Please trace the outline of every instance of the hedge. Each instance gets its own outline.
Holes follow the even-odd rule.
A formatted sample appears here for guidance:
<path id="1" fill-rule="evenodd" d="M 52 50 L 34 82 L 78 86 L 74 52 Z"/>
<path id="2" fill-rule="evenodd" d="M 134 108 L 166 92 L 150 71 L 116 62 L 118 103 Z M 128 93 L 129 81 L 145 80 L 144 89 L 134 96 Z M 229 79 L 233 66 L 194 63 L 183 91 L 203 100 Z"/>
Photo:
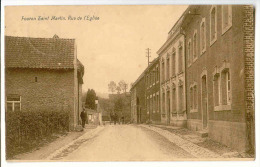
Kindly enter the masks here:
<path id="1" fill-rule="evenodd" d="M 32 112 L 6 112 L 6 155 L 7 159 L 12 157 L 17 154 L 27 151 L 37 146 L 44 140 L 50 137 L 55 133 L 60 133 L 64 132 L 69 131 L 69 112 L 42 111 L 36 111 Z"/>

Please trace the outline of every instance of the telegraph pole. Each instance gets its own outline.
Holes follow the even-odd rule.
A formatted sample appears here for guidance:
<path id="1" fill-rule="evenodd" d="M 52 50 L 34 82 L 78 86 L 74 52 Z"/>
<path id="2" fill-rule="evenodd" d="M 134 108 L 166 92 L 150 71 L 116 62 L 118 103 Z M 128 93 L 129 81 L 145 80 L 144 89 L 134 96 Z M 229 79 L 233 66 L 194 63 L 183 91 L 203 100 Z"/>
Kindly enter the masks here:
<path id="1" fill-rule="evenodd" d="M 151 54 L 150 50 L 152 49 L 147 48 L 146 50 L 147 50 L 146 54 L 147 53 L 146 57 L 148 58 L 148 67 L 150 63 L 149 58 L 151 57 L 150 52 Z"/>

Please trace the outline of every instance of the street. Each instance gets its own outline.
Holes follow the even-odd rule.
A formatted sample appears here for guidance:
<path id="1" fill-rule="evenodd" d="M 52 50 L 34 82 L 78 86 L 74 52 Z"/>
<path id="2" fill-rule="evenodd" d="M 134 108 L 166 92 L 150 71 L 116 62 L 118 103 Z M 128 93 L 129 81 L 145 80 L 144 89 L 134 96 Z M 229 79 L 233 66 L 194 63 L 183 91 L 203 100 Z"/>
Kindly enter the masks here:
<path id="1" fill-rule="evenodd" d="M 195 158 L 191 154 L 176 145 L 157 133 L 151 130 L 147 129 L 143 127 L 130 125 L 106 125 L 96 134 L 92 137 L 86 140 L 82 139 L 63 151 L 52 157 L 52 160 L 69 161 L 167 161 L 176 159 Z"/>

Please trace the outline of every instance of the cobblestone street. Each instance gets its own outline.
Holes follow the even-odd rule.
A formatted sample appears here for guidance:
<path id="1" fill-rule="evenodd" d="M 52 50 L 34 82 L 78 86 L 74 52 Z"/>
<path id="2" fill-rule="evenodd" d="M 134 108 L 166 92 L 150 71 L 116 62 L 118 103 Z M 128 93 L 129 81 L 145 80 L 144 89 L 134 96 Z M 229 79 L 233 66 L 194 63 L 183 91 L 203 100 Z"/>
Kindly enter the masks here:
<path id="1" fill-rule="evenodd" d="M 94 129 L 85 129 L 86 133 L 77 139 L 65 146 L 57 150 L 44 159 L 46 160 L 65 161 L 162 161 L 183 160 L 202 159 L 206 160 L 220 158 L 241 158 L 237 152 L 233 152 L 224 146 L 221 146 L 221 150 L 227 151 L 221 154 L 215 150 L 210 150 L 211 147 L 206 148 L 202 145 L 196 144 L 196 143 L 201 143 L 206 140 L 199 137 L 191 139 L 187 139 L 187 135 L 183 135 L 168 131 L 160 127 L 145 125 L 107 125 L 105 126 L 100 126 Z M 190 138 L 193 135 L 189 135 Z"/>

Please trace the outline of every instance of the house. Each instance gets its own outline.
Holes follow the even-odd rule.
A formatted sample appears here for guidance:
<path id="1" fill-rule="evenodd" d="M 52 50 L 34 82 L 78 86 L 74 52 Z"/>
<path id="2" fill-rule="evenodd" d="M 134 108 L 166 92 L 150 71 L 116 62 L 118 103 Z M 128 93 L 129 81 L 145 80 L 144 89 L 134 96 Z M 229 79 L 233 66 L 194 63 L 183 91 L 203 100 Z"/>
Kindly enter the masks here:
<path id="1" fill-rule="evenodd" d="M 146 91 L 145 86 L 145 73 L 144 71 L 132 85 L 130 90 L 131 96 L 131 122 L 136 123 L 144 123 L 149 120 L 149 112 L 147 112 L 146 105 L 146 100 L 145 96 Z"/>
<path id="2" fill-rule="evenodd" d="M 82 109 L 82 102 L 81 102 L 84 67 L 77 58 L 77 52 L 75 39 L 62 39 L 56 35 L 52 38 L 41 38 L 21 37 L 5 36 L 5 80 L 6 112 L 47 111 L 70 111 L 70 129 L 72 130 L 79 124 L 79 115 Z"/>
<path id="3" fill-rule="evenodd" d="M 187 109 L 188 128 L 197 131 L 203 131 L 207 132 L 209 137 L 214 140 L 242 152 L 254 149 L 254 54 L 254 10 L 252 6 L 242 5 L 192 5 L 184 12 L 181 30 L 185 37 L 186 75 Z"/>
<path id="4" fill-rule="evenodd" d="M 146 90 L 145 88 L 146 94 L 145 92 L 146 98 L 146 105 L 147 113 L 149 113 L 149 121 L 153 123 L 159 124 L 161 123 L 161 119 L 160 100 L 160 67 L 159 58 L 157 57 L 151 62 L 145 71 L 145 84 Z"/>
<path id="5" fill-rule="evenodd" d="M 185 42 L 185 37 L 181 30 L 181 25 L 183 20 L 183 16 L 182 15 L 169 32 L 168 37 L 166 41 L 163 45 L 157 52 L 158 56 L 159 55 L 161 71 L 160 79 L 161 99 L 161 103 L 162 123 L 164 124 L 182 127 L 186 127 L 187 122 L 186 107 L 186 83 L 185 52 L 186 47 Z"/>

